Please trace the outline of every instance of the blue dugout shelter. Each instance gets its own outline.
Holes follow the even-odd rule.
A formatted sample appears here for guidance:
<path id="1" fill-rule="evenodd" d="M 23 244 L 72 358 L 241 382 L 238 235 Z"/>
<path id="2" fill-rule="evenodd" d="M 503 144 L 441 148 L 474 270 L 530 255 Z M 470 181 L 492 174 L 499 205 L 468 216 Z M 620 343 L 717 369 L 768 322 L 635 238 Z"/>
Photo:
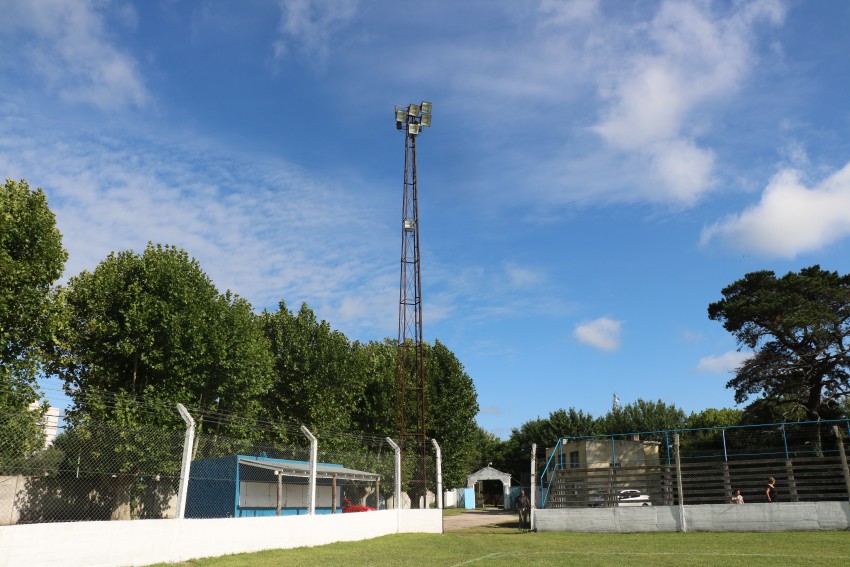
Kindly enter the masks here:
<path id="1" fill-rule="evenodd" d="M 185 518 L 207 518 L 246 517 L 307 514 L 309 505 L 308 498 L 309 462 L 242 455 L 234 455 L 225 457 L 196 460 L 191 465 L 186 502 Z M 374 482 L 379 492 L 380 475 L 347 468 L 340 464 L 316 463 L 316 514 L 341 513 L 340 502 L 341 489 L 345 482 Z"/>

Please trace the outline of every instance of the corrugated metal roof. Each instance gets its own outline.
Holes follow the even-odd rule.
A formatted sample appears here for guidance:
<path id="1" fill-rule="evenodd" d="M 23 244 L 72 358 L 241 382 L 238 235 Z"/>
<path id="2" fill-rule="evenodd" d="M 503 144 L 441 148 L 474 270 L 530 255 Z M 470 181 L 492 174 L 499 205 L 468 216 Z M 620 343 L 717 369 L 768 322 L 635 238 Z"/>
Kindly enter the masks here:
<path id="1" fill-rule="evenodd" d="M 283 461 L 264 460 L 239 457 L 237 463 L 255 467 L 282 472 L 284 476 L 289 476 L 305 478 L 309 478 L 309 463 L 303 463 Z M 335 476 L 340 480 L 363 481 L 375 481 L 380 480 L 380 475 L 376 473 L 366 472 L 335 465 L 317 464 L 316 475 L 317 479 L 330 479 Z"/>

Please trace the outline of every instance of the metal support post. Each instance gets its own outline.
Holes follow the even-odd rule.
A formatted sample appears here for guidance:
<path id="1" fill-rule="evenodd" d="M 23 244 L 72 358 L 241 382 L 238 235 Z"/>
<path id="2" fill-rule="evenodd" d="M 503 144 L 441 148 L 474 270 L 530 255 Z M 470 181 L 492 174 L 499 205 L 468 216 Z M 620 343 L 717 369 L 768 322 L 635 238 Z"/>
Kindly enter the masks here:
<path id="1" fill-rule="evenodd" d="M 183 519 L 185 515 L 186 500 L 190 475 L 192 452 L 194 444 L 195 422 L 190 414 L 182 404 L 178 403 L 177 410 L 186 424 L 186 428 L 181 466 L 180 480 L 178 490 L 178 497 L 176 519 Z"/>
<path id="2" fill-rule="evenodd" d="M 790 500 L 797 503 L 799 500 L 796 486 L 796 482 L 788 448 L 787 435 L 784 424 L 780 426 L 782 433 L 785 452 L 786 470 L 787 481 L 789 486 L 789 492 Z M 820 436 L 818 433 L 818 437 L 820 440 Z"/>
<path id="3" fill-rule="evenodd" d="M 331 514 L 336 514 L 337 506 L 337 494 L 338 490 L 337 485 L 337 476 L 333 474 L 332 479 L 331 486 Z"/>
<path id="4" fill-rule="evenodd" d="M 730 500 L 732 496 L 731 480 L 729 467 L 725 433 L 725 429 L 721 429 L 723 449 L 723 463 L 722 463 L 724 483 L 724 489 L 726 501 Z"/>
<path id="5" fill-rule="evenodd" d="M 681 468 L 680 455 L 680 442 L 679 435 L 677 432 L 674 436 L 674 447 L 675 455 L 676 473 L 679 504 L 679 511 L 681 523 L 681 528 L 683 532 L 687 532 L 687 525 L 685 516 L 684 505 L 683 489 Z"/>
<path id="6" fill-rule="evenodd" d="M 536 486 L 536 443 L 532 443 L 531 452 L 531 459 L 530 502 L 531 511 L 530 518 L 530 529 L 534 530 L 535 526 L 534 521 L 534 511 L 536 507 L 536 497 L 537 493 Z"/>
<path id="7" fill-rule="evenodd" d="M 393 449 L 395 453 L 395 464 L 394 495 L 395 507 L 398 511 L 402 508 L 401 503 L 401 449 L 390 437 L 386 437 L 386 441 Z"/>
<path id="8" fill-rule="evenodd" d="M 432 438 L 432 444 L 435 450 L 436 460 L 436 485 L 437 497 L 436 499 L 437 509 L 443 509 L 443 494 L 442 471 L 442 464 L 441 449 L 436 440 Z"/>
<path id="9" fill-rule="evenodd" d="M 282 471 L 275 470 L 274 473 L 276 477 L 277 481 L 277 487 L 276 510 L 276 516 L 280 516 L 281 514 L 283 495 L 283 487 L 282 482 L 283 476 Z"/>
<path id="10" fill-rule="evenodd" d="M 309 469 L 308 492 L 308 515 L 314 515 L 316 502 L 316 478 L 317 456 L 318 449 L 316 437 L 302 424 L 301 430 L 310 441 L 310 460 Z"/>
<path id="11" fill-rule="evenodd" d="M 848 494 L 848 500 L 850 500 L 850 470 L 848 467 L 848 463 L 843 440 L 838 426 L 833 424 L 833 429 L 836 436 L 837 443 L 845 484 Z"/>

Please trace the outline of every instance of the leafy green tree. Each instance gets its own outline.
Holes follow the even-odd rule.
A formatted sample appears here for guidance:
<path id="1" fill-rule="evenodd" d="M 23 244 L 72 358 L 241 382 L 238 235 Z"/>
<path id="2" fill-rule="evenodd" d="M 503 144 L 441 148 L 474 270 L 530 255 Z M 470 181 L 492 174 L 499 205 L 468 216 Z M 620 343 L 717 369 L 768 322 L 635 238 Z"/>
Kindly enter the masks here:
<path id="1" fill-rule="evenodd" d="M 52 306 L 51 285 L 61 276 L 67 253 L 62 247 L 61 236 L 55 224 L 55 217 L 48 205 L 43 189 L 31 190 L 25 181 L 17 182 L 7 180 L 0 193 L 0 332 L 2 336 L 0 343 L 0 406 L 25 406 L 36 398 L 35 376 L 42 358 L 41 347 L 50 337 L 56 323 L 55 312 Z"/>
<path id="2" fill-rule="evenodd" d="M 835 415 L 841 401 L 850 391 L 850 339 L 850 276 L 824 270 L 817 265 L 777 278 L 772 271 L 751 272 L 722 290 L 723 299 L 708 305 L 709 319 L 721 322 L 724 328 L 735 336 L 739 347 L 753 350 L 755 354 L 741 365 L 726 387 L 734 389 L 736 403 L 742 403 L 755 396 L 765 401 L 754 408 L 763 412 L 765 404 L 793 413 L 796 408 L 802 409 L 807 420 L 821 420 Z"/>
<path id="3" fill-rule="evenodd" d="M 466 470 L 472 472 L 480 469 L 492 462 L 494 467 L 499 468 L 505 459 L 504 455 L 505 443 L 494 434 L 478 426 L 475 435 L 474 445 L 475 449 L 470 455 L 467 463 Z"/>
<path id="4" fill-rule="evenodd" d="M 479 451 L 479 429 L 475 421 L 478 410 L 477 395 L 473 382 L 454 353 L 437 339 L 433 346 L 425 344 L 423 350 L 425 365 L 426 436 L 436 439 L 442 450 L 444 487 L 463 486 Z M 396 423 L 397 393 L 397 342 L 388 339 L 382 342 L 372 342 L 358 347 L 364 360 L 366 379 L 360 404 L 356 407 L 353 417 L 356 427 L 366 431 L 389 436 L 397 440 Z"/>
<path id="5" fill-rule="evenodd" d="M 246 301 L 229 293 L 221 295 L 194 259 L 179 248 L 150 244 L 141 255 L 129 250 L 111 254 L 92 271 L 75 275 L 61 293 L 65 325 L 56 335 L 50 370 L 64 380 L 73 402 L 67 442 L 86 447 L 75 455 L 84 470 L 117 473 L 117 482 L 103 484 L 114 504 L 113 518 L 135 515 L 130 498 L 151 475 L 173 475 L 179 470 L 183 423 L 174 406 L 179 402 L 187 406 L 197 421 L 198 440 L 206 433 L 242 438 L 255 437 L 262 397 L 269 389 L 272 377 L 272 356 L 256 315 Z"/>
<path id="6" fill-rule="evenodd" d="M 352 418 L 356 429 L 364 432 L 394 437 L 396 425 L 396 341 L 386 338 L 383 342 L 374 341 L 359 345 L 358 354 L 363 365 L 366 379 L 361 402 L 353 408 L 354 412 Z"/>
<path id="7" fill-rule="evenodd" d="M 634 402 L 626 404 L 623 408 L 614 408 L 600 419 L 600 430 L 606 434 L 619 434 L 649 432 L 683 429 L 687 426 L 686 414 L 673 404 L 668 405 L 661 400 L 655 401 L 639 399 Z"/>
<path id="8" fill-rule="evenodd" d="M 241 419 L 209 424 L 232 435 L 248 434 L 260 408 L 260 397 L 268 391 L 272 376 L 271 358 L 266 340 L 248 302 L 229 293 L 221 296 L 196 261 L 176 247 L 149 244 L 142 255 L 127 251 L 111 254 L 92 271 L 73 277 L 61 293 L 67 322 L 57 337 L 51 370 L 67 383 L 74 404 L 73 413 L 97 421 L 124 421 L 139 425 L 168 425 L 184 428 L 174 406 L 179 401 L 196 412 L 200 431 L 205 431 L 204 414 L 233 414 Z"/>
<path id="9" fill-rule="evenodd" d="M 43 361 L 43 347 L 56 327 L 57 320 L 53 306 L 52 285 L 61 275 L 68 254 L 63 248 L 53 212 L 49 208 L 46 196 L 41 188 L 32 191 L 26 181 L 17 182 L 8 179 L 0 189 L 0 417 L 0 460 L 7 462 L 25 457 L 43 446 L 43 436 L 38 424 L 46 408 L 29 412 L 28 405 L 39 398 L 36 378 Z"/>
<path id="10" fill-rule="evenodd" d="M 682 453 L 686 456 L 699 456 L 723 454 L 724 448 L 723 434 L 718 429 L 732 427 L 742 424 L 744 412 L 738 409 L 724 408 L 719 409 L 709 408 L 698 412 L 691 413 L 687 419 L 687 428 L 692 430 L 681 433 Z M 665 438 L 665 445 L 670 442 L 670 438 Z M 670 448 L 661 447 L 662 453 Z"/>
<path id="11" fill-rule="evenodd" d="M 277 423 L 302 424 L 313 430 L 347 432 L 352 430 L 352 416 L 362 399 L 365 379 L 363 357 L 358 355 L 358 345 L 350 343 L 344 334 L 331 328 L 328 322 L 318 320 L 312 310 L 304 303 L 296 314 L 288 310 L 282 300 L 277 311 L 263 313 L 261 318 L 263 331 L 269 342 L 274 359 L 275 380 L 264 403 L 266 420 Z"/>
<path id="12" fill-rule="evenodd" d="M 475 418 L 479 410 L 476 391 L 473 382 L 454 353 L 437 339 L 432 346 L 426 345 L 425 353 L 426 405 L 426 435 L 437 440 L 440 445 L 443 457 L 443 476 L 444 486 L 465 486 L 469 460 L 476 450 L 475 442 L 479 433 Z"/>
<path id="13" fill-rule="evenodd" d="M 590 414 L 573 408 L 567 410 L 561 409 L 551 412 L 547 418 L 538 418 L 530 420 L 519 427 L 513 429 L 511 435 L 505 443 L 502 463 L 494 461 L 494 466 L 501 467 L 523 483 L 530 477 L 530 453 L 532 444 L 536 442 L 539 453 L 544 454 L 545 449 L 554 447 L 558 440 L 563 437 L 574 437 L 595 435 L 600 433 L 600 421 Z"/>
<path id="14" fill-rule="evenodd" d="M 742 410 L 730 408 L 723 408 L 717 409 L 713 408 L 709 408 L 699 412 L 695 412 L 690 414 L 687 419 L 687 428 L 692 429 L 710 428 L 731 427 L 741 425 L 744 412 Z"/>

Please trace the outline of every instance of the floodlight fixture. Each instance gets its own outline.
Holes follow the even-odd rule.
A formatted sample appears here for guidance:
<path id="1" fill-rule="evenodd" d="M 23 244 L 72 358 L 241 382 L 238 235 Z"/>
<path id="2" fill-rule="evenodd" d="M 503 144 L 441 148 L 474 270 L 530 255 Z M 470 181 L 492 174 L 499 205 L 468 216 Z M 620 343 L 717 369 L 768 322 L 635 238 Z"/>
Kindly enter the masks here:
<path id="1" fill-rule="evenodd" d="M 406 232 L 413 232 L 415 227 L 415 224 L 413 219 L 404 219 L 403 224 L 403 230 Z"/>
<path id="2" fill-rule="evenodd" d="M 430 114 L 425 114 L 423 113 L 420 119 L 420 122 L 421 126 L 425 127 L 429 127 L 431 124 L 432 115 Z"/>
<path id="3" fill-rule="evenodd" d="M 430 115 L 432 112 L 432 104 L 431 102 L 423 101 L 420 106 L 421 112 L 424 115 Z"/>
<path id="4" fill-rule="evenodd" d="M 414 104 L 410 104 L 408 108 L 408 114 L 413 117 L 417 117 L 420 113 L 420 109 L 419 105 Z"/>
<path id="5" fill-rule="evenodd" d="M 408 126 L 408 133 L 411 135 L 416 135 L 420 133 L 420 124 L 416 123 L 409 123 Z"/>
<path id="6" fill-rule="evenodd" d="M 400 123 L 406 121 L 407 117 L 407 113 L 404 108 L 397 108 L 395 114 L 396 121 Z"/>

